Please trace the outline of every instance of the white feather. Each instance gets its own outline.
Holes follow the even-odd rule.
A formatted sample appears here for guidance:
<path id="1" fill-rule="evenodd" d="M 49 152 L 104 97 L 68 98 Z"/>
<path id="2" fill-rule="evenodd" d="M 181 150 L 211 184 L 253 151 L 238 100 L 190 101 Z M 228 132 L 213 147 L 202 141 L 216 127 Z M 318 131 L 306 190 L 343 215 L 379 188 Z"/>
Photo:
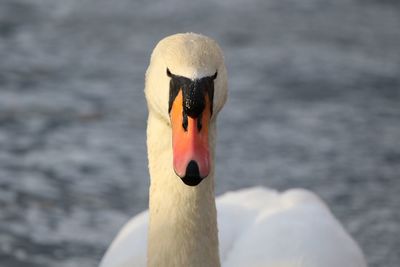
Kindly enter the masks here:
<path id="1" fill-rule="evenodd" d="M 366 265 L 362 252 L 321 200 L 312 192 L 301 189 L 293 189 L 282 193 L 262 187 L 256 187 L 223 194 L 216 199 L 217 206 L 221 261 L 223 267 L 262 267 L 286 267 L 290 266 L 325 267 L 362 267 Z M 148 219 L 148 212 L 145 211 L 132 218 L 121 230 L 107 252 L 102 261 L 100 267 L 141 267 L 146 266 L 146 250 Z"/>

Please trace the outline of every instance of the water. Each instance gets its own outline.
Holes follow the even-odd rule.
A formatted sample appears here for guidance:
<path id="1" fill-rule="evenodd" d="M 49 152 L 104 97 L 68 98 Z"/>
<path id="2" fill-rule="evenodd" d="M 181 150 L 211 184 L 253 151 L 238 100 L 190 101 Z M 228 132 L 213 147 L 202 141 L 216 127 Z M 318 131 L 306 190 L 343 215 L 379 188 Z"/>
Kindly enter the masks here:
<path id="1" fill-rule="evenodd" d="M 371 266 L 400 266 L 400 248 L 400 137 L 400 6 L 397 1 L 352 0 L 262 1 L 205 1 L 191 4 L 176 0 L 155 2 L 119 0 L 52 1 L 2 0 L 0 7 L 0 266 L 52 266 L 96 266 L 105 250 L 117 231 L 128 218 L 147 207 L 148 179 L 145 143 L 146 109 L 143 93 L 143 77 L 151 51 L 158 40 L 172 33 L 189 31 L 200 32 L 215 38 L 223 48 L 230 76 L 230 92 L 229 101 L 219 117 L 217 193 L 254 185 L 263 185 L 278 188 L 305 187 L 317 192 L 329 205 L 362 247 Z"/>

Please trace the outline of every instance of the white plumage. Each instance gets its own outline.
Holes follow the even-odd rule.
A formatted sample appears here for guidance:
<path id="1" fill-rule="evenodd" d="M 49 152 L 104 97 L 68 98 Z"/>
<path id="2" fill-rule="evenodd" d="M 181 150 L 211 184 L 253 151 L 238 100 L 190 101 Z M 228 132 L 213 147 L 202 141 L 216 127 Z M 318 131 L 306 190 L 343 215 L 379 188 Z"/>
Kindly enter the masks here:
<path id="1" fill-rule="evenodd" d="M 282 193 L 262 187 L 256 187 L 223 194 L 216 199 L 217 204 L 221 262 L 223 267 L 282 267 L 290 266 L 325 267 L 362 267 L 366 265 L 362 252 L 325 205 L 316 195 L 309 191 L 301 189 L 293 189 Z M 148 220 L 148 212 L 145 211 L 132 218 L 121 230 L 107 252 L 100 267 L 141 267 L 146 265 L 146 251 Z"/>
<path id="2" fill-rule="evenodd" d="M 293 189 L 281 193 L 266 188 L 258 187 L 225 193 L 214 201 L 214 165 L 209 176 L 197 186 L 189 187 L 183 184 L 175 174 L 172 168 L 171 128 L 168 115 L 168 77 L 164 74 L 167 68 L 193 79 L 218 72 L 218 77 L 215 81 L 214 114 L 210 122 L 210 139 L 212 159 L 214 159 L 215 129 L 215 118 L 225 102 L 227 93 L 227 79 L 222 53 L 214 41 L 201 35 L 193 34 L 178 34 L 166 38 L 159 43 L 153 52 L 151 62 L 146 75 L 146 94 L 149 110 L 147 138 L 151 181 L 150 194 L 150 209 L 137 215 L 124 226 L 109 248 L 102 260 L 100 267 L 141 267 L 145 266 L 206 267 L 216 267 L 221 265 L 225 267 L 365 267 L 366 263 L 363 254 L 354 240 L 350 237 L 320 198 L 311 192 L 303 189 Z M 215 223 L 218 215 L 218 231 Z"/>

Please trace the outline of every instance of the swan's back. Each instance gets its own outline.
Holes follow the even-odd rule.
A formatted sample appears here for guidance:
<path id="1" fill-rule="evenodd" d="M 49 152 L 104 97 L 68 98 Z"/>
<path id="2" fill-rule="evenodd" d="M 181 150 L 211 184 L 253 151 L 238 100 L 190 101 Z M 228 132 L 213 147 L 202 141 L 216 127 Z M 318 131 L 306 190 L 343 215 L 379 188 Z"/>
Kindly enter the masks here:
<path id="1" fill-rule="evenodd" d="M 347 233 L 325 205 L 315 194 L 303 189 L 293 189 L 282 193 L 264 188 L 258 187 L 226 193 L 217 199 L 218 220 L 221 264 L 225 267 L 343 267 L 362 267 L 366 266 L 365 260 L 361 251 L 355 242 Z M 110 247 L 103 259 L 99 267 L 134 267 L 145 266 L 146 252 L 148 214 L 144 212 L 129 221 L 120 232 Z"/>
<path id="2" fill-rule="evenodd" d="M 248 266 L 255 267 L 296 267 L 361 267 L 366 265 L 362 252 L 353 240 L 345 231 L 323 202 L 314 194 L 309 191 L 301 189 L 293 189 L 282 193 L 259 187 L 247 189 L 225 194 L 218 198 L 217 203 L 220 240 L 220 249 L 222 265 L 226 267 Z"/>

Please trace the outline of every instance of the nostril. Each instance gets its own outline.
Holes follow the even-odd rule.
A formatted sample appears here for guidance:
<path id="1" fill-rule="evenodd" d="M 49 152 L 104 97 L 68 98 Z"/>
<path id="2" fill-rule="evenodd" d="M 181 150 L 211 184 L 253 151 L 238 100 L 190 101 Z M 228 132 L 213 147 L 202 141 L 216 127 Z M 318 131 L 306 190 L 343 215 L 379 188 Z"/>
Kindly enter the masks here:
<path id="1" fill-rule="evenodd" d="M 202 127 L 202 113 L 200 113 L 197 119 L 197 128 L 199 132 L 201 131 Z"/>
<path id="2" fill-rule="evenodd" d="M 188 126 L 188 120 L 187 115 L 184 111 L 183 113 L 183 117 L 182 126 L 184 129 L 186 133 Z"/>

